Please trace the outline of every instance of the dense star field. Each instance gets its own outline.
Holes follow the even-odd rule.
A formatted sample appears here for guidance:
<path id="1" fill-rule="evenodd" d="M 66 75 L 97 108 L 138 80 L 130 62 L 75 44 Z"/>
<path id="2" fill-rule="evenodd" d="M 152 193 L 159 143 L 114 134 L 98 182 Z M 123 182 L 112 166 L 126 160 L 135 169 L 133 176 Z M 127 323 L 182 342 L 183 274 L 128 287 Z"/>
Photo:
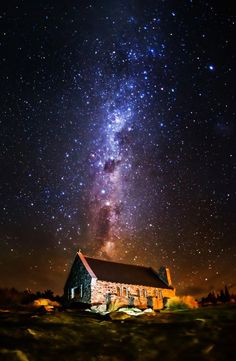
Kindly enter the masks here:
<path id="1" fill-rule="evenodd" d="M 236 213 L 235 166 L 235 64 L 234 39 L 235 17 L 228 2 L 183 0 L 169 1 L 112 0 L 90 1 L 44 1 L 18 0 L 1 7 L 0 14 L 1 143 L 0 148 L 1 169 L 0 176 L 0 286 L 36 289 L 52 288 L 57 292 L 61 292 L 76 251 L 80 248 L 88 256 L 157 267 L 169 265 L 177 293 L 197 295 L 235 283 L 235 219 Z"/>

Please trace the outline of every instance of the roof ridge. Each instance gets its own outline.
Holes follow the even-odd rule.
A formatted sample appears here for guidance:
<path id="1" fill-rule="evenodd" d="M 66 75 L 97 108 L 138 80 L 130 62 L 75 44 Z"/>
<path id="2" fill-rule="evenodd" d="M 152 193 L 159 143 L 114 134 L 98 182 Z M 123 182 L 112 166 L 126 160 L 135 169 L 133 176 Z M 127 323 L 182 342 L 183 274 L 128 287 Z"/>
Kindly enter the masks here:
<path id="1" fill-rule="evenodd" d="M 83 255 L 84 260 L 88 265 L 96 276 L 98 280 L 110 282 L 121 283 L 153 287 L 168 288 L 168 289 L 172 288 L 163 282 L 158 273 L 154 268 L 140 265 L 131 264 L 120 262 L 115 262 L 111 260 L 107 260 L 96 258 L 91 257 Z"/>
<path id="2" fill-rule="evenodd" d="M 128 263 L 119 262 L 106 260 L 101 259 L 97 258 L 91 257 L 84 255 L 84 256 L 87 260 L 87 258 L 89 259 L 105 262 L 110 263 L 114 263 L 127 266 L 131 266 L 143 268 L 148 269 L 154 270 L 153 267 L 149 266 L 136 265 Z"/>

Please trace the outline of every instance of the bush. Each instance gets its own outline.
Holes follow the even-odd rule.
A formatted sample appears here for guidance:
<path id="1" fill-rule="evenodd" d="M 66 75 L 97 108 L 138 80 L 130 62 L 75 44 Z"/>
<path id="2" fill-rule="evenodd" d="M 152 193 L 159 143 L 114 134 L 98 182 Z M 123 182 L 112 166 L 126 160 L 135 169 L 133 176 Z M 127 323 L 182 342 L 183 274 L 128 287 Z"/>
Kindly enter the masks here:
<path id="1" fill-rule="evenodd" d="M 198 302 L 191 296 L 185 296 L 181 297 L 175 296 L 177 297 L 170 298 L 167 302 L 166 306 L 168 310 L 184 310 L 198 308 Z"/>

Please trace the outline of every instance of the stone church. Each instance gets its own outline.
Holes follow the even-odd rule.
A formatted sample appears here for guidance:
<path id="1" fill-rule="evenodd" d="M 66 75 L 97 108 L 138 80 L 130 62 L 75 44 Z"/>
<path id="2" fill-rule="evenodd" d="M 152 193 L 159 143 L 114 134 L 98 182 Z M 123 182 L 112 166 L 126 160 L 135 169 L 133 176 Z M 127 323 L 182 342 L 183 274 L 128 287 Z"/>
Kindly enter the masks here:
<path id="1" fill-rule="evenodd" d="M 132 306 L 144 309 L 148 307 L 155 309 L 162 309 L 167 299 L 175 296 L 175 290 L 171 283 L 170 272 L 168 268 L 162 266 L 158 273 L 153 268 L 107 261 L 84 256 L 80 250 L 76 256 L 64 288 L 64 294 L 65 298 L 69 304 L 78 303 L 93 305 L 97 305 L 106 304 L 108 308 L 113 304 L 121 306 Z"/>

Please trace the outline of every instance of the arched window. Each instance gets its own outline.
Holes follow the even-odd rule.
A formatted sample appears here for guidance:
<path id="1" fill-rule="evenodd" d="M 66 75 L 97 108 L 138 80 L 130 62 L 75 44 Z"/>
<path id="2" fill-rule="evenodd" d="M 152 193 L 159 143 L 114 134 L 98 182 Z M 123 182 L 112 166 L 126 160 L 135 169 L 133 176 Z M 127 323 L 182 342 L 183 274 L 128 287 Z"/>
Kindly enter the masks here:
<path id="1" fill-rule="evenodd" d="M 121 289 L 118 285 L 117 290 L 117 296 L 121 296 Z"/>
<path id="2" fill-rule="evenodd" d="M 129 295 L 129 288 L 127 287 L 122 287 L 122 294 L 124 297 L 128 297 Z"/>
<path id="3" fill-rule="evenodd" d="M 143 289 L 143 296 L 146 297 L 147 297 L 147 290 L 145 289 Z"/>

